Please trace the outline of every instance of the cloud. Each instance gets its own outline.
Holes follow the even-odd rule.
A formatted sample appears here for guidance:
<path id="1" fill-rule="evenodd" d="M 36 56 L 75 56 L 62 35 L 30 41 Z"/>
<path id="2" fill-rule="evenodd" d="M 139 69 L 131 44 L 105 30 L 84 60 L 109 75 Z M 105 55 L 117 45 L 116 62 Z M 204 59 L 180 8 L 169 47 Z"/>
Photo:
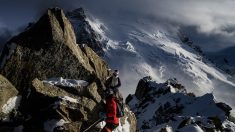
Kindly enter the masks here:
<path id="1" fill-rule="evenodd" d="M 159 0 L 126 0 L 102 0 L 97 3 L 91 0 L 80 0 L 81 3 L 95 13 L 97 13 L 100 15 L 109 14 L 114 16 L 114 17 L 122 15 L 132 15 L 140 17 L 147 16 L 151 16 L 157 19 L 162 19 L 166 21 L 180 24 L 186 26 L 193 26 L 197 27 L 197 31 L 209 35 L 214 34 L 218 34 L 228 36 L 234 36 L 235 34 L 234 30 L 230 30 L 230 27 L 234 29 L 235 25 L 235 12 L 234 8 L 235 4 L 235 1 L 231 0 L 227 0 L 223 1 L 219 0 L 196 0 L 198 1 L 192 0 L 163 0 L 165 1 Z"/>
<path id="2" fill-rule="evenodd" d="M 101 0 L 97 1 L 91 0 L 51 0 L 47 1 L 39 0 L 24 0 L 20 1 L 16 0 L 8 1 L 9 0 L 4 0 L 0 6 L 0 15 L 8 27 L 20 26 L 32 21 L 36 21 L 40 16 L 47 8 L 56 6 L 64 8 L 66 11 L 71 10 L 75 8 L 82 7 L 96 17 L 100 19 L 105 23 L 109 23 L 109 21 L 131 22 L 140 21 L 153 21 L 146 24 L 154 24 L 157 26 L 174 30 L 177 30 L 181 28 L 185 29 L 185 31 L 189 30 L 193 28 L 193 36 L 197 35 L 204 41 L 208 41 L 211 39 L 218 39 L 213 42 L 211 40 L 210 43 L 204 42 L 203 46 L 210 47 L 215 42 L 220 42 L 228 45 L 224 47 L 226 47 L 234 45 L 235 39 L 235 9 L 234 11 L 235 4 L 234 0 L 173 0 L 105 0 Z M 220 47 L 223 47 L 222 44 L 216 44 Z M 14 14 L 9 13 L 13 12 Z"/>
<path id="3" fill-rule="evenodd" d="M 10 2 L 5 0 L 1 6 L 9 6 L 11 10 L 23 9 L 28 12 L 28 13 L 33 15 L 37 14 L 37 16 L 42 14 L 47 8 L 55 6 L 62 7 L 66 10 L 68 10 L 79 7 L 84 7 L 94 14 L 98 15 L 101 17 L 107 17 L 111 18 L 123 16 L 127 16 L 131 18 L 137 17 L 141 18 L 142 17 L 149 16 L 154 17 L 151 19 L 160 19 L 170 23 L 177 23 L 186 26 L 193 26 L 197 27 L 197 31 L 209 35 L 214 34 L 218 34 L 226 36 L 235 36 L 235 12 L 234 8 L 235 4 L 235 1 L 231 0 L 223 0 L 225 1 L 217 0 L 176 0 L 143 0 L 101 0 L 97 1 L 91 0 L 69 0 L 71 1 L 63 0 L 51 0 L 47 1 L 37 0 L 27 0 L 19 1 L 15 0 Z"/>
<path id="4" fill-rule="evenodd" d="M 192 36 L 192 38 L 200 46 L 206 51 L 216 51 L 225 48 L 230 47 L 235 45 L 235 1 L 231 0 L 223 0 L 225 1 L 217 0 L 164 0 L 112 0 L 100 0 L 99 2 L 95 2 L 92 0 L 80 0 L 73 6 L 82 6 L 90 12 L 95 16 L 104 20 L 104 23 L 108 23 L 108 21 L 123 21 L 131 23 L 141 20 L 145 21 L 153 21 L 146 24 L 152 24 L 157 26 L 161 28 L 166 28 L 172 30 L 172 32 L 179 29 L 184 29 L 185 32 L 190 33 L 187 35 Z"/>

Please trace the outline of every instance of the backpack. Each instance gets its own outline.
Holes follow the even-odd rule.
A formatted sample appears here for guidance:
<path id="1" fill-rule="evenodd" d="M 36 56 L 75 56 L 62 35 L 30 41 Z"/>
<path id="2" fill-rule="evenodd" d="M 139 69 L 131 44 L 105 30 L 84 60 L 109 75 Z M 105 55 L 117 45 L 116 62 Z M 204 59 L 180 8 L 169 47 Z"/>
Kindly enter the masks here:
<path id="1" fill-rule="evenodd" d="M 122 103 L 118 101 L 117 104 L 117 114 L 116 115 L 118 118 L 123 117 L 124 117 L 125 113 L 124 112 L 124 107 L 123 103 Z"/>

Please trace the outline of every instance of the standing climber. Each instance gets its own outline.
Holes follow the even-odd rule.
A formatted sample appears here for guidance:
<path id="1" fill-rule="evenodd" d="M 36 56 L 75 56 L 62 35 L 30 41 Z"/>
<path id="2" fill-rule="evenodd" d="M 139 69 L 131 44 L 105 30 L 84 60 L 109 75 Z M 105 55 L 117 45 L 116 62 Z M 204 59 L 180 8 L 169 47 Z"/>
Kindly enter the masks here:
<path id="1" fill-rule="evenodd" d="M 118 88 L 121 86 L 121 82 L 119 77 L 118 76 L 119 72 L 118 70 L 114 70 L 114 71 L 111 77 L 109 77 L 106 81 L 105 85 L 107 89 L 108 90 L 112 90 L 117 98 L 119 100 L 123 100 L 123 98 L 121 94 L 120 93 Z"/>
<path id="2" fill-rule="evenodd" d="M 110 132 L 114 130 L 114 129 L 118 127 L 119 123 L 119 118 L 117 116 L 117 102 L 116 97 L 115 97 L 113 92 L 111 91 L 109 95 L 106 98 L 105 111 L 106 109 L 106 121 L 105 119 L 106 124 L 104 128 L 103 128 L 101 132 Z"/>

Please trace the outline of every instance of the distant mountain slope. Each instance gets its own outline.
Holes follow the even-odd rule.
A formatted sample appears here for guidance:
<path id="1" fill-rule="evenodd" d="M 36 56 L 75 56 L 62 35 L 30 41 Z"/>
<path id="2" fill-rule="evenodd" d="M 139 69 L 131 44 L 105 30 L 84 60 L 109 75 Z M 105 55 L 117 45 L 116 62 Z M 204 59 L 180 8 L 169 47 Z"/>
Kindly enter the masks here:
<path id="1" fill-rule="evenodd" d="M 77 9 L 67 13 L 66 15 L 70 20 L 71 24 L 72 24 L 75 31 L 76 39 L 77 43 L 80 44 L 85 44 L 89 46 L 91 48 L 98 54 L 102 56 L 104 53 L 103 49 L 102 44 L 99 40 L 101 39 L 101 35 L 100 37 L 99 34 L 94 31 L 87 20 L 86 16 L 83 9 L 81 8 L 79 8 Z"/>
<path id="2" fill-rule="evenodd" d="M 105 54 L 104 58 L 105 58 L 111 67 L 120 70 L 120 76 L 123 84 L 121 90 L 125 97 L 128 93 L 133 92 L 136 85 L 136 82 L 144 76 L 152 76 L 157 82 L 161 82 L 169 78 L 177 78 L 178 81 L 188 88 L 188 91 L 194 92 L 198 95 L 202 95 L 206 93 L 214 93 L 216 99 L 223 101 L 235 108 L 235 106 L 233 93 L 235 93 L 235 79 L 215 66 L 214 64 L 209 61 L 204 61 L 202 56 L 190 46 L 182 44 L 182 43 L 178 36 L 173 32 L 166 31 L 163 29 L 158 28 L 154 22 L 148 19 L 133 20 L 125 16 L 120 16 L 113 20 L 99 20 L 89 14 L 88 22 L 95 31 L 102 36 Z"/>
<path id="3" fill-rule="evenodd" d="M 208 53 L 209 59 L 210 57 L 212 61 L 219 67 L 224 70 L 228 73 L 232 75 L 235 75 L 235 57 L 234 59 L 235 53 L 235 47 L 229 47 L 231 48 L 227 48 L 221 51 Z"/>

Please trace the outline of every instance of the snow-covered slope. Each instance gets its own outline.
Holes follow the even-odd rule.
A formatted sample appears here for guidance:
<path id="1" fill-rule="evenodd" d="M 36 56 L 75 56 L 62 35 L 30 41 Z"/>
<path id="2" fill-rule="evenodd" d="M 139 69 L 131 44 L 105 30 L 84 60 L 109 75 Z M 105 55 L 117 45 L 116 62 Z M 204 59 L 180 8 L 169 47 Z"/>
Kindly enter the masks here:
<path id="1" fill-rule="evenodd" d="M 150 20 L 146 19 L 134 20 L 130 20 L 131 18 L 120 17 L 115 20 L 110 20 L 104 21 L 96 19 L 90 14 L 87 20 L 95 31 L 100 34 L 105 42 L 105 57 L 104 57 L 112 68 L 120 70 L 120 75 L 122 83 L 121 92 L 126 96 L 130 93 L 134 92 L 138 80 L 145 76 L 151 75 L 157 82 L 161 82 L 170 78 L 176 78 L 182 84 L 187 87 L 188 91 L 196 93 L 196 95 L 201 95 L 213 92 L 217 100 L 225 102 L 235 108 L 235 105 L 233 93 L 235 93 L 235 79 L 219 69 L 207 60 L 203 59 L 200 54 L 189 46 L 183 44 L 175 32 L 169 32 L 162 28 L 158 28 L 156 24 Z"/>
<path id="2" fill-rule="evenodd" d="M 184 132 L 195 131 L 193 132 L 214 131 L 235 131 L 235 124 L 228 120 L 229 110 L 230 112 L 231 108 L 225 104 L 217 102 L 212 94 L 206 94 L 202 96 L 198 97 L 191 93 L 187 93 L 185 88 L 174 79 L 170 79 L 164 83 L 157 83 L 150 78 L 146 77 L 140 81 L 135 94 L 128 96 L 127 101 L 131 109 L 135 113 L 137 120 L 137 130 L 141 131 L 146 132 L 160 131 L 164 129 L 168 132 L 177 131 Z"/>
<path id="3" fill-rule="evenodd" d="M 235 57 L 234 59 L 235 53 L 235 47 L 230 47 L 228 48 L 218 52 L 212 53 L 208 53 L 209 58 L 219 67 L 224 70 L 228 73 L 232 75 L 235 75 Z"/>

